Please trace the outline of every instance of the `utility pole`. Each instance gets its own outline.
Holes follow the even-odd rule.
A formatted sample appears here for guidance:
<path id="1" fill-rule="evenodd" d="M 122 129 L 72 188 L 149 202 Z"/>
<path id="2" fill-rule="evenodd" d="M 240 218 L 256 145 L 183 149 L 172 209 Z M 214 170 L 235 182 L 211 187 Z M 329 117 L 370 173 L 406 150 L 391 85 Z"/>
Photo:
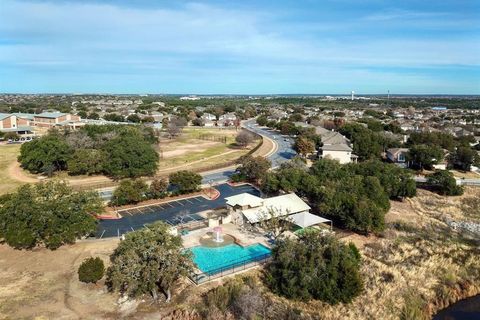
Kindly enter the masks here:
<path id="1" fill-rule="evenodd" d="M 387 108 L 391 107 L 390 106 L 390 90 L 388 90 L 387 101 Z"/>

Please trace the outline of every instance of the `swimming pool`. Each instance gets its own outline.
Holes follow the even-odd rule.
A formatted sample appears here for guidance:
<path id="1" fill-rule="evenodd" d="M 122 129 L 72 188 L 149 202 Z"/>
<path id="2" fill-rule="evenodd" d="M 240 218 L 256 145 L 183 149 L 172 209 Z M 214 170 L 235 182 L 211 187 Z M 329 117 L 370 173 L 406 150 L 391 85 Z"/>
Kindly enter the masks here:
<path id="1" fill-rule="evenodd" d="M 246 263 L 262 260 L 271 254 L 271 250 L 262 244 L 256 244 L 244 247 L 236 244 L 231 244 L 220 247 L 211 247 L 197 246 L 189 249 L 193 254 L 194 261 L 198 268 L 203 272 L 212 275 L 231 268 L 240 266 Z"/>

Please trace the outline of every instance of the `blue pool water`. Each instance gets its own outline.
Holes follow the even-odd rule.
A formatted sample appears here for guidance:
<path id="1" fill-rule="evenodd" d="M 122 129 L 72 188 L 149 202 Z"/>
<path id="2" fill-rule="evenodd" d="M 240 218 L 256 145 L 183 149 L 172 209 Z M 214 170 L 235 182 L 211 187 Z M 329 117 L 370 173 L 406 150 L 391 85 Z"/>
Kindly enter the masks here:
<path id="1" fill-rule="evenodd" d="M 222 271 L 222 268 L 227 269 L 239 266 L 249 262 L 260 260 L 271 254 L 271 250 L 263 245 L 259 244 L 252 245 L 245 247 L 240 246 L 236 244 L 232 244 L 221 247 L 214 248 L 201 246 L 194 247 L 190 249 L 193 254 L 195 263 L 202 272 L 210 274 L 214 274 Z"/>

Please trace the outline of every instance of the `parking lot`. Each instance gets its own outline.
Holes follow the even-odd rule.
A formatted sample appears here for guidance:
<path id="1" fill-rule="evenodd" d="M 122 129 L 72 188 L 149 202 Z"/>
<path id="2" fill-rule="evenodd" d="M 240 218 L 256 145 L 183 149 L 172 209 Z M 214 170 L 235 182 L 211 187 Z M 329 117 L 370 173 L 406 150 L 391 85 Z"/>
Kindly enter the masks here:
<path id="1" fill-rule="evenodd" d="M 200 196 L 153 205 L 144 206 L 118 211 L 123 218 L 112 220 L 100 220 L 97 228 L 96 237 L 98 238 L 119 237 L 124 234 L 144 227 L 148 224 L 158 221 L 163 221 L 174 226 L 187 223 L 200 222 L 204 220 L 198 213 L 204 211 L 224 207 L 226 203 L 225 198 L 234 195 L 246 192 L 256 195 L 261 194 L 258 190 L 249 185 L 245 185 L 233 187 L 225 183 L 214 187 L 220 192 L 220 196 L 215 200 L 210 200 Z"/>

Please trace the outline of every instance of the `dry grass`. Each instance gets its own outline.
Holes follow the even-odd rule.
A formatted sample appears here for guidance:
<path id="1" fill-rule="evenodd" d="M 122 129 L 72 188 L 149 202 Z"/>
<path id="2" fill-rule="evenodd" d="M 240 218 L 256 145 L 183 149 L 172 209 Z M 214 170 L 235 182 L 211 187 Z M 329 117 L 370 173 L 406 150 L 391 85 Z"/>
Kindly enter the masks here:
<path id="1" fill-rule="evenodd" d="M 462 203 L 475 206 L 470 200 L 480 198 L 480 189 L 467 188 L 465 196 L 445 198 L 420 189 L 417 197 L 403 202 L 392 202 L 392 208 L 387 216 L 387 230 L 379 237 L 362 237 L 358 235 L 348 235 L 341 239 L 345 241 L 354 241 L 362 247 L 363 261 L 362 269 L 365 279 L 365 292 L 349 305 L 330 306 L 319 301 L 311 301 L 307 303 L 290 301 L 264 291 L 271 307 L 277 315 L 292 311 L 299 316 L 295 319 L 397 319 L 418 319 L 460 298 L 480 292 L 480 264 L 478 243 L 455 232 L 444 221 L 448 219 L 472 221 L 462 208 Z M 114 319 L 130 313 L 129 319 L 193 319 L 192 314 L 195 305 L 199 303 L 201 294 L 219 285 L 223 280 L 196 287 L 186 282 L 176 290 L 174 301 L 168 305 L 151 305 L 150 301 L 120 305 L 116 303 L 117 296 L 107 293 L 102 286 L 87 286 L 77 281 L 76 268 L 86 256 L 101 256 L 107 263 L 108 257 L 116 245 L 116 240 L 85 241 L 53 251 L 38 248 L 32 252 L 14 250 L 0 245 L 0 318 L 33 318 L 39 316 L 66 319 Z M 246 273 L 256 276 L 262 275 L 258 269 Z"/>
<path id="2" fill-rule="evenodd" d="M 71 246 L 66 246 L 54 251 L 43 249 L 36 249 L 32 251 L 23 251 L 11 249 L 5 245 L 0 245 L 0 319 L 31 319 L 37 317 L 44 317 L 48 319 L 68 319 L 93 318 L 114 319 L 113 314 L 120 314 L 121 310 L 116 305 L 116 296 L 107 294 L 102 285 L 86 285 L 78 281 L 77 269 L 79 265 L 87 256 L 98 256 L 108 263 L 108 257 L 117 244 L 118 240 L 104 240 L 102 241 L 84 241 Z"/>
<path id="3" fill-rule="evenodd" d="M 254 145 L 241 149 L 237 148 L 234 143 L 235 137 L 239 131 L 232 129 L 204 128 L 186 128 L 178 138 L 172 140 L 163 138 L 160 142 L 162 159 L 159 164 L 159 173 L 167 172 L 172 170 L 201 168 L 207 165 L 212 166 L 230 162 L 247 153 Z M 199 139 L 203 134 L 212 137 L 226 137 L 226 143 Z"/>
<path id="4" fill-rule="evenodd" d="M 13 167 L 20 152 L 20 146 L 22 145 L 16 144 L 10 145 L 0 145 L 0 195 L 7 193 L 12 192 L 21 185 L 27 182 L 26 178 L 33 179 L 23 174 L 23 170 Z M 21 170 L 22 172 L 15 172 Z"/>
<path id="5" fill-rule="evenodd" d="M 480 251 L 478 247 L 480 239 L 473 240 L 455 232 L 445 222 L 447 218 L 462 222 L 467 218 L 461 208 L 463 199 L 480 198 L 480 189 L 468 188 L 464 196 L 445 198 L 420 189 L 418 197 L 401 202 L 393 202 L 391 211 L 387 215 L 388 227 L 383 238 L 364 238 L 362 253 L 364 258 L 363 271 L 365 278 L 365 292 L 350 305 L 329 306 L 317 301 L 306 303 L 293 302 L 276 297 L 278 304 L 288 304 L 302 311 L 307 318 L 322 319 L 409 319 L 406 315 L 414 308 L 418 308 L 422 315 L 428 317 L 430 313 L 463 297 L 480 292 Z M 345 237 L 345 241 L 354 240 L 358 243 L 360 236 L 356 235 L 351 238 Z"/>

